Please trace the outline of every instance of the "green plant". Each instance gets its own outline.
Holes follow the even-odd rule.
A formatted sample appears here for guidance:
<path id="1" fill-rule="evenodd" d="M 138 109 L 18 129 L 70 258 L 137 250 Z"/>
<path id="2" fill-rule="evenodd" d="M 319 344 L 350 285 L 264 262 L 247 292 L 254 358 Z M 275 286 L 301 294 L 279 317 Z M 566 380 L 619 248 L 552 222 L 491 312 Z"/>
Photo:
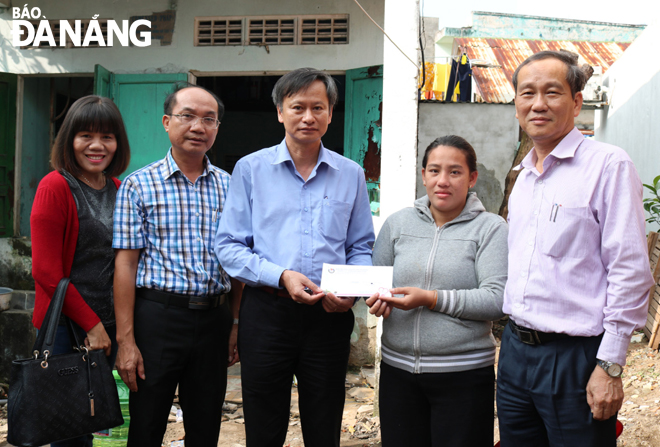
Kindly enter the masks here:
<path id="1" fill-rule="evenodd" d="M 643 198 L 644 208 L 651 216 L 645 220 L 648 222 L 654 222 L 660 226 L 660 175 L 655 177 L 652 185 L 644 184 L 643 186 L 649 189 L 652 193 L 652 197 L 644 199 Z"/>

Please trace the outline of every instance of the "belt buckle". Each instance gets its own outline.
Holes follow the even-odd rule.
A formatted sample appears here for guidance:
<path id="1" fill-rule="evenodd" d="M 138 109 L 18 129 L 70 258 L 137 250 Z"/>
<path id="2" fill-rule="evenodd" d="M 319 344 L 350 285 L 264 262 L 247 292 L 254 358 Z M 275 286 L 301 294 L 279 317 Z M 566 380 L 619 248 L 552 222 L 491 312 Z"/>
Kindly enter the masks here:
<path id="1" fill-rule="evenodd" d="M 190 299 L 188 306 L 189 309 L 200 310 L 205 310 L 210 308 L 211 306 L 211 301 L 207 299 L 203 299 L 197 298 L 194 300 Z"/>
<path id="2" fill-rule="evenodd" d="M 530 345 L 534 345 L 541 344 L 540 340 L 536 331 L 532 331 L 524 330 L 517 329 L 518 335 L 519 340 L 523 343 Z"/>

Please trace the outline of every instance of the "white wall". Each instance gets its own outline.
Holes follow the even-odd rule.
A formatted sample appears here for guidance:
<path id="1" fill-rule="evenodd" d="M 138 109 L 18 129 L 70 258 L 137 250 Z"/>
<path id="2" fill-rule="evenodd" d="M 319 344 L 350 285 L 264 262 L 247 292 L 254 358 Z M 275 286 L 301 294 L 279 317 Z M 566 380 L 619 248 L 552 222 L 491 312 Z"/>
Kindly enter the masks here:
<path id="1" fill-rule="evenodd" d="M 275 71 L 310 66 L 321 69 L 340 70 L 383 64 L 383 36 L 352 0 L 280 0 L 276 2 L 267 0 L 179 0 L 172 45 L 160 47 L 160 41 L 152 41 L 152 46 L 143 48 L 115 46 L 103 48 L 88 48 L 21 50 L 12 46 L 12 17 L 10 8 L 0 15 L 0 72 L 9 72 L 22 74 L 37 73 L 93 72 L 94 64 L 101 64 L 110 71 L 121 73 L 185 72 L 191 69 L 207 72 L 214 71 Z M 252 46 L 193 47 L 194 18 L 201 16 L 330 14 L 343 14 L 349 13 L 349 45 L 271 45 L 269 55 L 264 48 Z M 171 0 L 32 0 L 27 4 L 30 8 L 39 7 L 46 19 L 90 19 L 96 14 L 103 18 L 121 21 L 135 15 L 146 15 L 170 9 Z M 363 6 L 380 25 L 384 19 L 384 0 L 360 0 Z M 14 6 L 23 6 L 25 2 L 19 3 L 15 1 Z"/>
<path id="2" fill-rule="evenodd" d="M 415 199 L 416 145 L 418 108 L 417 99 L 417 86 L 419 71 L 417 57 L 419 45 L 418 28 L 419 0 L 386 0 L 385 23 L 385 30 L 401 49 L 405 55 L 388 40 L 384 45 L 383 112 L 383 123 L 381 153 L 381 217 L 373 220 L 377 231 L 388 216 L 406 206 L 411 206 Z"/>
<path id="3" fill-rule="evenodd" d="M 660 43 L 660 22 L 657 18 L 608 70 L 604 77 L 604 84 L 609 87 L 608 97 L 610 106 L 601 111 L 597 109 L 595 117 L 595 139 L 601 141 L 616 145 L 627 151 L 634 163 L 643 183 L 650 183 L 660 172 L 660 60 L 657 56 Z M 654 227 L 647 226 L 649 230 L 658 230 Z"/>
<path id="4" fill-rule="evenodd" d="M 477 157 L 479 176 L 475 190 L 488 211 L 498 213 L 504 193 L 504 183 L 516 153 L 519 133 L 519 125 L 515 115 L 515 107 L 511 104 L 444 103 L 426 103 L 422 102 L 419 109 L 417 190 L 417 198 L 426 194 L 421 177 L 422 160 L 426 148 L 436 138 L 451 134 L 463 137 L 474 147 Z"/>
<path id="5" fill-rule="evenodd" d="M 418 33 L 419 13 L 419 0 L 385 0 L 385 30 L 403 53 L 387 40 L 384 45 L 383 110 L 383 122 L 381 152 L 381 215 L 374 218 L 374 226 L 377 233 L 388 216 L 404 207 L 411 206 L 415 198 L 416 146 L 418 109 L 417 92 L 419 69 L 417 58 L 419 46 Z M 379 414 L 378 387 L 379 387 L 382 325 L 383 319 L 379 317 L 377 326 L 376 367 L 376 398 L 374 402 L 375 414 Z"/>

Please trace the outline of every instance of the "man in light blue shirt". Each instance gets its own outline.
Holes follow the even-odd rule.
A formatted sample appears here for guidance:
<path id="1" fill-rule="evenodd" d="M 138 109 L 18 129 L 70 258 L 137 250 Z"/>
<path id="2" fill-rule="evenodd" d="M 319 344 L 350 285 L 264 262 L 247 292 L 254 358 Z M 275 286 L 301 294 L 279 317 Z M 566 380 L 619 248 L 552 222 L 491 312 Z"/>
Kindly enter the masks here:
<path id="1" fill-rule="evenodd" d="M 319 288 L 323 263 L 359 265 L 370 265 L 374 235 L 369 202 L 363 169 L 356 163 L 325 148 L 320 141 L 332 119 L 332 111 L 337 99 L 337 89 L 332 77 L 321 71 L 305 68 L 293 71 L 282 77 L 274 87 L 273 96 L 280 122 L 284 124 L 286 138 L 279 145 L 256 152 L 241 159 L 235 167 L 215 243 L 215 252 L 228 274 L 246 284 L 241 305 L 239 331 L 243 399 L 248 447 L 281 447 L 285 440 L 289 416 L 291 386 L 293 375 L 297 376 L 302 428 L 305 445 L 312 447 L 338 447 L 344 400 L 344 384 L 354 318 L 351 310 L 355 299 L 338 297 Z"/>

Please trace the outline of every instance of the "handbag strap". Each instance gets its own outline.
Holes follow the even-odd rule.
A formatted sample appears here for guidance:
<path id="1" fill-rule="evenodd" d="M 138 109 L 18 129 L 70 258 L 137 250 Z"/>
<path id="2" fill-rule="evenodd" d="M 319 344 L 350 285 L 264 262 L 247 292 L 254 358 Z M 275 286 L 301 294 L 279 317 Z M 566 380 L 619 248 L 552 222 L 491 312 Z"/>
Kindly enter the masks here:
<path id="1" fill-rule="evenodd" d="M 78 335 L 78 330 L 79 326 L 72 321 L 68 316 L 64 316 L 65 323 L 67 328 L 71 345 L 74 350 L 80 351 L 82 344 Z"/>
<path id="2" fill-rule="evenodd" d="M 62 278 L 59 283 L 54 293 L 43 321 L 36 340 L 33 346 L 33 354 L 37 356 L 42 354 L 47 349 L 52 355 L 57 328 L 66 293 L 70 280 L 69 278 Z"/>

